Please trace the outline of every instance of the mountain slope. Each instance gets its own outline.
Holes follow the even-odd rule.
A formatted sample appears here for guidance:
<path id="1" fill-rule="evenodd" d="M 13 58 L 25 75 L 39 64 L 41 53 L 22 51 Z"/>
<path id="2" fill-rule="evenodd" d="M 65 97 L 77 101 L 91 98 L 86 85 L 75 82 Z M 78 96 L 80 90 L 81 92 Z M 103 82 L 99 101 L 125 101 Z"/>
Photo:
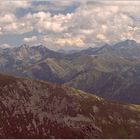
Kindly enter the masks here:
<path id="1" fill-rule="evenodd" d="M 44 75 L 44 79 L 42 80 L 49 80 L 46 76 L 50 76 L 49 71 L 44 69 L 43 67 L 49 67 L 50 70 L 53 76 L 54 74 L 59 80 L 55 80 L 55 82 L 62 83 L 72 87 L 78 88 L 85 91 L 92 93 L 105 98 L 110 99 L 132 103 L 136 103 L 139 104 L 140 102 L 140 96 L 139 92 L 140 88 L 139 82 L 140 84 L 140 66 L 139 68 L 140 62 L 138 61 L 125 59 L 118 56 L 114 56 L 108 54 L 108 55 L 104 56 L 100 55 L 94 56 L 82 56 L 72 59 L 59 59 L 49 58 L 42 62 L 41 62 L 28 70 L 28 72 L 32 73 L 33 77 L 39 79 L 41 79 L 38 74 Z"/>
<path id="2" fill-rule="evenodd" d="M 8 76 L 0 75 L 0 126 L 0 138 L 139 138 L 140 128 L 140 106 L 132 105 L 124 105 L 111 102 L 102 99 L 96 96 L 91 95 L 76 89 L 70 88 L 65 86 L 53 84 L 45 82 L 39 81 L 35 81 L 30 79 L 26 79 L 16 78 Z"/>
<path id="3" fill-rule="evenodd" d="M 64 55 L 63 54 L 50 50 L 42 45 L 34 46 L 31 47 L 25 44 L 24 44 L 19 47 L 3 49 L 1 49 L 0 56 L 0 72 L 16 75 L 24 76 L 26 74 L 22 73 L 24 72 L 24 68 L 36 63 L 37 63 L 42 60 L 48 58 L 60 58 Z"/>
<path id="4" fill-rule="evenodd" d="M 105 98 L 120 101 L 131 103 L 140 104 L 140 92 L 139 94 L 140 86 L 140 66 L 139 68 L 140 62 L 140 45 L 134 41 L 130 40 L 125 40 L 127 41 L 120 42 L 112 46 L 107 44 L 99 48 L 90 48 L 74 54 L 68 55 L 60 59 L 48 58 L 32 66 L 27 71 L 32 74 L 32 78 L 41 79 L 39 74 L 44 75 L 49 75 L 50 72 L 48 70 L 44 70 L 43 66 L 48 67 L 51 72 L 51 75 L 55 75 L 59 80 L 53 80 L 58 83 L 63 83 L 69 86 L 77 88 L 97 95 Z M 50 80 L 46 77 L 42 80 Z"/>
<path id="5" fill-rule="evenodd" d="M 91 48 L 70 54 L 65 54 L 52 51 L 48 49 L 43 46 L 38 46 L 30 47 L 26 45 L 22 45 L 21 47 L 17 48 L 1 50 L 0 55 L 0 72 L 26 77 L 30 77 L 36 79 L 53 82 L 54 83 L 59 83 L 83 90 L 84 91 L 92 93 L 104 98 L 109 99 L 130 103 L 140 104 L 140 75 L 140 44 L 132 40 L 125 40 L 114 45 L 110 45 L 106 44 L 103 46 L 96 48 Z"/>

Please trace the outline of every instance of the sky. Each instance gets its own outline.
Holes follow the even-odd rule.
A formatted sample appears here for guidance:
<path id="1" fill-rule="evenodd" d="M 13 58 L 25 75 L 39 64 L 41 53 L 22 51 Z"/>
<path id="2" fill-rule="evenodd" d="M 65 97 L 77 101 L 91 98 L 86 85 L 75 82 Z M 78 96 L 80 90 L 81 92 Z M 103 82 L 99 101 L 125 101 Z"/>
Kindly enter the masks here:
<path id="1" fill-rule="evenodd" d="M 124 40 L 128 39 L 133 40 L 140 42 L 140 1 L 108 0 L 45 0 L 0 0 L 0 47 L 6 48 L 7 47 L 15 47 L 19 46 L 23 44 L 28 44 L 31 46 L 41 44 L 51 49 L 61 49 L 78 48 L 82 49 L 84 48 L 100 46 L 107 43 L 112 44 Z"/>

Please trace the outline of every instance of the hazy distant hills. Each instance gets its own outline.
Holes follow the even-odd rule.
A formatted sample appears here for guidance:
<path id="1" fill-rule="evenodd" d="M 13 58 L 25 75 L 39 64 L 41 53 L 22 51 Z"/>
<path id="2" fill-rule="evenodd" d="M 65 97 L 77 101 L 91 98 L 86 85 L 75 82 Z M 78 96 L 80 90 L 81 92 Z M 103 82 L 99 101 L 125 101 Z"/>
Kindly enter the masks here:
<path id="1" fill-rule="evenodd" d="M 21 76 L 25 76 L 30 77 L 35 79 L 46 80 L 51 82 L 65 84 L 91 93 L 95 93 L 97 95 L 105 98 L 110 99 L 132 103 L 140 103 L 140 44 L 132 40 L 127 40 L 118 43 L 114 45 L 110 45 L 106 44 L 100 47 L 96 48 L 89 48 L 85 50 L 73 52 L 74 53 L 69 53 L 57 52 L 50 50 L 43 46 L 37 46 L 31 47 L 24 45 L 18 48 L 9 49 L 2 50 L 0 56 L 0 72 Z"/>
<path id="2" fill-rule="evenodd" d="M 110 102 L 98 97 L 82 91 L 62 85 L 51 84 L 47 82 L 39 81 L 32 80 L 28 78 L 25 79 L 12 77 L 10 76 L 0 75 L 0 126 L 0 138 L 76 138 L 139 138 L 140 128 L 140 106 L 132 105 L 126 105 Z"/>

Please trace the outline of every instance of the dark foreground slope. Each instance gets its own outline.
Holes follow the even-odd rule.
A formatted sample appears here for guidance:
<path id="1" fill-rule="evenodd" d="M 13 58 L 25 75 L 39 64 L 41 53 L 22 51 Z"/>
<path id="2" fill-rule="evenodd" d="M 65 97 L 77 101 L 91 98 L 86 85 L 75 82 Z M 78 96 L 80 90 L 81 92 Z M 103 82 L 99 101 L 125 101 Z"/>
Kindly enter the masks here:
<path id="1" fill-rule="evenodd" d="M 0 75 L 0 138 L 140 138 L 140 107 L 133 105 L 122 105 L 115 103 L 110 102 L 97 97 L 75 89 L 64 86 L 52 84 L 46 82 L 36 81 L 29 79 L 23 79 Z"/>

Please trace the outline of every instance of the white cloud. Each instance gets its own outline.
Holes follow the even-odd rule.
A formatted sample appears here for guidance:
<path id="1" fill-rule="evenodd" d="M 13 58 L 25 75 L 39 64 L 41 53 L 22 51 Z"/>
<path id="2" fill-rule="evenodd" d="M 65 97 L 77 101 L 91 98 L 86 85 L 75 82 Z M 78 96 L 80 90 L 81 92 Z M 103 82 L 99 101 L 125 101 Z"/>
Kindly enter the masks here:
<path id="1" fill-rule="evenodd" d="M 101 34 L 97 34 L 96 38 L 97 36 L 97 39 L 103 40 L 101 41 L 106 41 L 107 40 L 105 35 Z"/>
<path id="2" fill-rule="evenodd" d="M 0 35 L 2 35 L 3 34 L 2 29 L 2 27 L 0 27 Z"/>
<path id="3" fill-rule="evenodd" d="M 1 43 L 0 48 L 4 49 L 9 48 L 13 47 L 12 46 L 8 44 L 2 44 Z"/>
<path id="4" fill-rule="evenodd" d="M 52 45 L 56 44 L 60 46 L 70 45 L 73 46 L 79 47 L 83 46 L 87 47 L 88 44 L 93 45 L 95 44 L 98 45 L 98 43 L 103 42 L 111 43 L 113 42 L 122 40 L 126 38 L 127 39 L 132 39 L 132 38 L 138 41 L 138 37 L 136 39 L 137 34 L 136 29 L 134 32 L 133 28 L 138 29 L 135 26 L 135 20 L 129 15 L 129 11 L 127 10 L 125 12 L 125 8 L 127 9 L 127 5 L 126 7 L 121 6 L 117 5 L 108 5 L 110 6 L 104 5 L 97 6 L 91 5 L 83 5 L 77 9 L 74 13 L 64 15 L 60 14 L 52 16 L 50 13 L 40 12 L 34 14 L 30 14 L 25 18 L 28 18 L 33 24 L 35 30 L 41 33 L 45 33 L 49 35 L 49 40 L 53 40 L 51 42 L 47 40 L 46 42 L 51 43 Z M 135 15 L 136 15 L 136 13 L 130 12 L 130 14 Z M 139 12 L 140 12 L 136 7 L 137 14 Z M 133 8 L 130 10 L 135 11 Z M 82 38 L 80 37 L 78 36 L 82 36 Z M 138 26 L 140 26 L 139 23 Z"/>
<path id="5" fill-rule="evenodd" d="M 39 32 L 45 32 L 49 31 L 54 32 L 61 32 L 67 29 L 67 26 L 64 26 L 71 17 L 71 14 L 63 15 L 61 14 L 52 16 L 50 13 L 41 12 L 37 12 L 39 13 L 29 14 L 25 17 L 25 21 L 26 20 L 28 21 L 29 20 L 32 24 L 35 30 L 37 30 Z"/>
<path id="6" fill-rule="evenodd" d="M 38 41 L 38 40 L 36 36 L 33 36 L 29 38 L 24 38 L 24 41 L 28 43 L 33 43 Z"/>
<path id="7" fill-rule="evenodd" d="M 78 37 L 72 37 L 74 38 L 70 37 L 72 38 L 58 38 L 55 43 L 59 45 L 65 47 L 63 46 L 69 45 L 70 46 L 81 47 L 85 45 L 83 39 Z"/>
<path id="8" fill-rule="evenodd" d="M 12 33 L 21 34 L 26 32 L 30 32 L 32 27 L 32 25 L 29 27 L 28 23 L 30 22 L 26 21 L 24 20 L 26 19 L 18 18 L 16 17 L 15 13 L 18 8 L 27 8 L 31 6 L 31 2 L 25 0 L 21 1 L 17 0 L 18 1 L 1 0 L 0 1 L 0 12 L 1 10 L 0 15 L 1 18 L 0 23 L 0 33 L 7 34 L 11 33 L 12 35 Z"/>
<path id="9" fill-rule="evenodd" d="M 0 23 L 6 24 L 9 23 L 13 22 L 17 19 L 16 18 L 14 14 L 5 14 L 5 15 L 1 17 Z"/>
<path id="10" fill-rule="evenodd" d="M 52 36 L 48 36 L 40 35 L 38 36 L 33 36 L 28 38 L 24 38 L 23 40 L 24 42 L 29 44 L 32 45 L 38 44 L 42 44 L 48 47 L 57 48 L 61 48 L 67 46 L 83 47 L 85 46 L 84 40 L 85 39 L 80 36 L 74 37 L 68 36 L 70 37 L 66 36 L 65 37 L 59 36 L 60 37 Z"/>
<path id="11" fill-rule="evenodd" d="M 33 27 L 32 24 L 31 24 L 27 22 L 27 23 L 15 21 L 16 22 L 13 22 L 6 24 L 1 25 L 1 29 L 4 34 L 21 34 L 33 31 Z"/>
<path id="12" fill-rule="evenodd" d="M 0 9 L 3 13 L 0 13 L 1 17 L 0 26 L 0 34 L 19 34 L 28 33 L 34 31 L 39 34 L 28 38 L 24 36 L 23 42 L 35 43 L 39 42 L 51 47 L 52 46 L 58 46 L 63 47 L 67 45 L 69 46 L 82 47 L 86 47 L 94 45 L 98 45 L 103 42 L 111 43 L 114 42 L 126 39 L 133 39 L 140 42 L 140 15 L 139 17 L 140 10 L 139 6 L 135 6 L 140 2 L 131 2 L 127 1 L 123 2 L 110 2 L 112 1 L 101 2 L 97 1 L 88 3 L 87 0 L 84 0 L 81 4 L 73 13 L 62 14 L 53 14 L 46 12 L 41 9 L 35 13 L 28 13 L 23 17 L 18 18 L 14 15 L 16 8 L 29 8 L 27 7 L 34 8 L 31 6 L 31 2 L 27 1 L 13 1 L 9 3 L 5 2 L 4 1 L 0 2 Z M 71 5 L 74 1 L 71 2 L 67 0 L 68 1 L 63 1 L 59 3 L 55 1 L 52 1 L 54 7 L 56 4 L 56 8 L 61 8 L 65 6 Z"/>

